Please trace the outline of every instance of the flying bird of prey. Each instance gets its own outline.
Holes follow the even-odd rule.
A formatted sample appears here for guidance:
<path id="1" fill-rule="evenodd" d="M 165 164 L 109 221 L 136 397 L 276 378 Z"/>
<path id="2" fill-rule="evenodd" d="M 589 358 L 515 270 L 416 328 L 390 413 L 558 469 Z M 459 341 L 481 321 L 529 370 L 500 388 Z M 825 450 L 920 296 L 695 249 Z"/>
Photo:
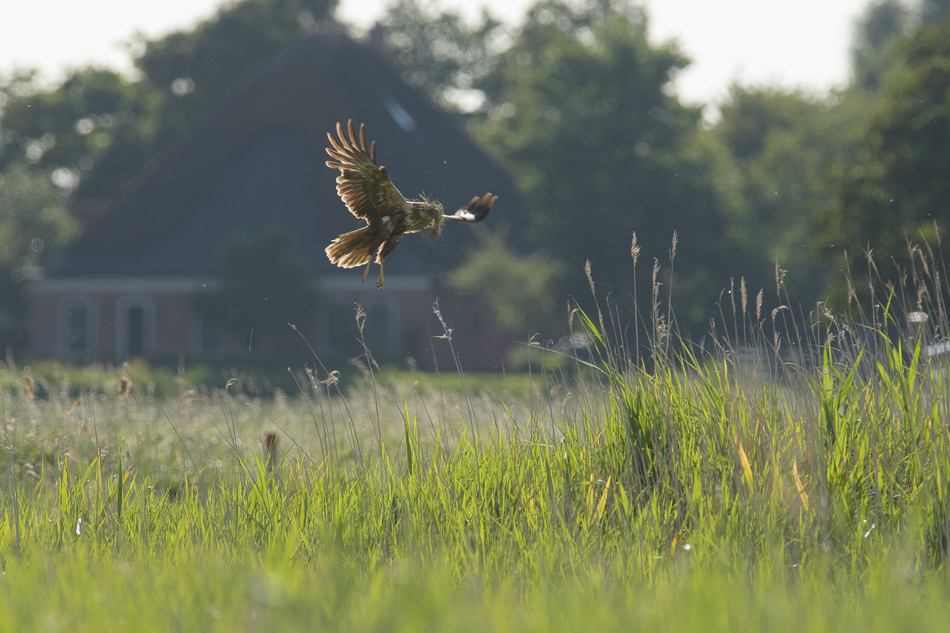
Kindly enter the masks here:
<path id="1" fill-rule="evenodd" d="M 450 215 L 445 214 L 441 204 L 433 200 L 407 200 L 394 186 L 386 169 L 377 165 L 375 140 L 367 150 L 365 125 L 361 124 L 358 139 L 351 119 L 346 134 L 340 122 L 336 125 L 337 138 L 327 133 L 332 147 L 326 151 L 334 160 L 326 162 L 327 166 L 342 172 L 336 178 L 338 194 L 353 215 L 366 221 L 368 226 L 338 236 L 325 250 L 331 262 L 342 268 L 350 268 L 367 265 L 362 278 L 365 283 L 374 256 L 380 267 L 377 288 L 383 288 L 383 263 L 406 234 L 429 229 L 432 240 L 439 238 L 443 220 L 471 223 L 479 222 L 487 216 L 498 198 L 490 193 L 472 199 L 466 207 Z"/>

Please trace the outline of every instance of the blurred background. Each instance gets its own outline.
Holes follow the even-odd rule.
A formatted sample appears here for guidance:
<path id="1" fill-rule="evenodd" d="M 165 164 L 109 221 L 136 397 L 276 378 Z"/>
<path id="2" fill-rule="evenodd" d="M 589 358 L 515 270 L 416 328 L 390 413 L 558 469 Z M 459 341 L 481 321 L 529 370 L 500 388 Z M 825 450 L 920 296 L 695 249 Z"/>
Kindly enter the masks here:
<path id="1" fill-rule="evenodd" d="M 922 247 L 941 259 L 941 236 L 950 217 L 950 0 L 798 2 L 793 9 L 752 2 L 512 1 L 479 5 L 409 0 L 385 3 L 320 0 L 245 0 L 229 2 L 169 2 L 147 7 L 115 2 L 4 7 L 0 14 L 0 344 L 12 357 L 48 356 L 118 363 L 135 356 L 171 359 L 162 318 L 169 313 L 153 287 L 136 289 L 120 258 L 80 274 L 78 261 L 113 249 L 107 228 L 146 212 L 149 187 L 177 188 L 169 167 L 230 130 L 264 129 L 288 113 L 245 104 L 267 102 L 266 85 L 302 39 L 318 43 L 313 78 L 333 76 L 309 94 L 320 131 L 336 118 L 374 116 L 368 102 L 378 100 L 387 166 L 450 164 L 459 152 L 479 158 L 456 174 L 421 168 L 418 188 L 434 189 L 425 177 L 455 181 L 471 173 L 470 195 L 514 183 L 494 214 L 441 259 L 424 250 L 405 270 L 404 297 L 367 310 L 368 323 L 384 321 L 390 335 L 374 339 L 390 358 L 415 360 L 430 350 L 404 327 L 418 315 L 415 304 L 447 297 L 458 315 L 479 315 L 458 333 L 475 351 L 490 337 L 494 354 L 537 333 L 555 342 L 569 333 L 567 300 L 590 298 L 587 261 L 600 298 L 607 297 L 621 329 L 629 328 L 635 313 L 664 315 L 667 327 L 693 339 L 705 335 L 712 320 L 742 304 L 761 321 L 781 305 L 842 310 L 868 286 L 846 280 L 871 276 L 899 284 Z M 311 328 L 317 340 L 332 343 L 334 310 L 368 295 L 338 289 L 307 257 L 274 257 L 298 248 L 321 253 L 326 243 L 290 246 L 278 235 L 238 246 L 222 231 L 216 275 L 203 271 L 217 295 L 184 301 L 194 323 L 181 346 L 190 355 L 243 353 L 249 332 L 261 337 L 307 309 L 297 301 L 273 302 L 275 294 L 331 303 Z M 208 188 L 149 212 L 184 218 L 200 212 L 230 163 L 208 174 Z M 300 122 L 301 164 L 315 160 L 320 136 Z M 227 124 L 224 112 L 242 108 L 259 113 Z M 106 301 L 103 279 L 126 284 Z M 257 272 L 240 271 L 239 261 L 255 260 Z M 175 290 L 198 297 L 200 287 L 184 285 Z M 144 271 L 168 280 L 170 272 L 157 268 Z M 199 271 L 181 269 L 180 275 L 196 280 Z M 308 76 L 292 75 L 302 91 Z M 314 218 L 325 211 L 314 197 Z"/>

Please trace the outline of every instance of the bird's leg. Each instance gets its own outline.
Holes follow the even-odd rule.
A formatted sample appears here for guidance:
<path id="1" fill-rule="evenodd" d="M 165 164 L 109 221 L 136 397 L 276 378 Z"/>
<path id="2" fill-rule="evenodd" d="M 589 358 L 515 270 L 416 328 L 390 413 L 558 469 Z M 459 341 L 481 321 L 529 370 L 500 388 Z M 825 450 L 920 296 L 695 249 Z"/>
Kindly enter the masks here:
<path id="1" fill-rule="evenodd" d="M 377 281 L 377 289 L 380 290 L 383 288 L 384 277 L 383 276 L 383 265 L 384 264 L 380 263 L 380 274 Z"/>
<path id="2" fill-rule="evenodd" d="M 366 283 L 365 282 L 372 263 L 372 260 L 370 260 L 365 269 L 362 278 L 362 282 Z"/>

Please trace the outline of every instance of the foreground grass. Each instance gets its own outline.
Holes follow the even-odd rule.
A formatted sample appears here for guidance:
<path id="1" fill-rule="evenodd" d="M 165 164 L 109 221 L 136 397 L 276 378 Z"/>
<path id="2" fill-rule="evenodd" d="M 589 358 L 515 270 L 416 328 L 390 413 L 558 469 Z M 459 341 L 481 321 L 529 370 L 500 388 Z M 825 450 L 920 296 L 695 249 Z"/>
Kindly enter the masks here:
<path id="1" fill-rule="evenodd" d="M 476 573 L 460 581 L 442 566 L 415 568 L 410 564 L 384 569 L 362 569 L 338 560 L 192 561 L 184 568 L 167 563 L 150 563 L 83 557 L 71 552 L 31 562 L 18 561 L 8 565 L 0 590 L 0 602 L 5 610 L 0 629 L 13 631 L 32 630 L 163 630 L 239 631 L 277 630 L 417 631 L 421 630 L 500 631 L 650 630 L 891 631 L 947 630 L 948 620 L 945 582 L 940 578 L 888 579 L 895 571 L 886 564 L 870 570 L 876 582 L 834 577 L 834 573 L 807 575 L 789 583 L 774 578 L 755 581 L 744 574 L 705 563 L 698 569 L 670 571 L 649 582 L 605 582 L 606 570 L 585 563 L 583 571 L 599 572 L 593 577 L 583 573 L 571 582 L 538 583 L 525 590 L 502 580 L 487 584 Z"/>
<path id="2" fill-rule="evenodd" d="M 1 382 L 3 452 L 0 456 L 0 630 L 422 630 L 710 630 L 947 630 L 950 623 L 950 584 L 946 563 L 950 542 L 950 443 L 946 372 L 922 357 L 922 341 L 892 340 L 873 330 L 863 343 L 829 326 L 824 341 L 794 356 L 747 357 L 732 348 L 713 355 L 655 356 L 649 370 L 618 358 L 604 328 L 580 314 L 594 346 L 568 371 L 507 378 L 479 389 L 459 376 L 450 390 L 436 380 L 373 374 L 343 391 L 331 375 L 309 373 L 297 396 L 258 400 L 236 388 L 204 390 L 182 385 L 176 398 L 161 398 L 140 389 L 125 395 L 117 371 L 75 400 L 70 389 L 49 385 L 37 399 L 23 373 L 9 370 Z M 269 432 L 279 438 L 273 462 L 262 449 Z"/>

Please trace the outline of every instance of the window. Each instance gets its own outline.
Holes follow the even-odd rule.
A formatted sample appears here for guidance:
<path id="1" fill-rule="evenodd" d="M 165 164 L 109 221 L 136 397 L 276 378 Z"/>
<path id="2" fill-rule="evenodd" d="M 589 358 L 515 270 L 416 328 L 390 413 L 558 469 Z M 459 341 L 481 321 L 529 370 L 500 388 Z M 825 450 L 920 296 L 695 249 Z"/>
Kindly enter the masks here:
<path id="1" fill-rule="evenodd" d="M 62 357 L 74 360 L 88 360 L 95 356 L 96 351 L 95 338 L 95 302 L 90 298 L 70 298 L 62 301 L 59 316 L 59 350 Z"/>
<path id="2" fill-rule="evenodd" d="M 116 301 L 116 361 L 120 363 L 134 357 L 147 357 L 154 352 L 155 309 L 153 298 L 146 296 L 123 296 Z"/>

